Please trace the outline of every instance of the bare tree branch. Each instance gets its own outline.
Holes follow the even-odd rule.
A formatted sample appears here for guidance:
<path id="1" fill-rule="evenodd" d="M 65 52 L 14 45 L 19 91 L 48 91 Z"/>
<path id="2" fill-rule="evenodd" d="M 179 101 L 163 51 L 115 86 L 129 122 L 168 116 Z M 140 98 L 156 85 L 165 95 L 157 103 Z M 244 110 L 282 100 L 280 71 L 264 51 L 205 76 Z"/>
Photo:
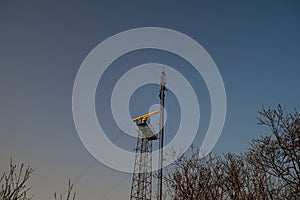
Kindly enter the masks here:
<path id="1" fill-rule="evenodd" d="M 9 172 L 4 172 L 1 177 L 0 180 L 0 199 L 3 200 L 29 200 L 33 199 L 33 194 L 32 196 L 28 196 L 28 192 L 32 189 L 28 186 L 28 182 L 34 170 L 34 169 L 29 166 L 26 169 L 22 163 L 18 168 L 17 165 L 12 163 L 14 162 L 10 158 L 10 163 Z"/>

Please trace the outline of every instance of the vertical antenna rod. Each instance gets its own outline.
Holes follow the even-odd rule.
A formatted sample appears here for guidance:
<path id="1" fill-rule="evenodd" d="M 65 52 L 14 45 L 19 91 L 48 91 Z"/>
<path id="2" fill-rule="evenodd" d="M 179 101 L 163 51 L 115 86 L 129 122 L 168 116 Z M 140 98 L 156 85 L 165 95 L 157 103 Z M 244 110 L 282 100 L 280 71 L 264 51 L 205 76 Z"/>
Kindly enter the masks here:
<path id="1" fill-rule="evenodd" d="M 162 188 L 163 170 L 163 156 L 164 130 L 164 106 L 165 102 L 164 101 L 165 97 L 166 83 L 166 75 L 164 71 L 162 71 L 162 73 L 160 83 L 160 91 L 159 95 L 160 101 L 160 124 L 159 143 L 159 161 L 158 184 L 158 199 L 156 200 L 162 200 Z"/>

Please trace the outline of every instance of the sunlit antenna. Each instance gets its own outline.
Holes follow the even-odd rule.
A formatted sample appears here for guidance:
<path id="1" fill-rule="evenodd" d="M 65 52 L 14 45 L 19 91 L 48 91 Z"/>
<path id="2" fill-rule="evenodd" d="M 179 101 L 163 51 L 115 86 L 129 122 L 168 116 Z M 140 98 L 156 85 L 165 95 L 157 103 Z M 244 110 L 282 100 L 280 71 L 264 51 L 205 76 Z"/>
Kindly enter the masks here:
<path id="1" fill-rule="evenodd" d="M 151 200 L 152 190 L 152 141 L 157 140 L 157 136 L 151 129 L 148 125 L 147 119 L 151 116 L 160 112 L 157 110 L 150 113 L 140 116 L 131 120 L 135 122 L 139 129 L 137 141 L 135 162 L 131 189 L 130 200 Z"/>
<path id="2" fill-rule="evenodd" d="M 159 139 L 159 157 L 158 164 L 159 162 L 158 170 L 157 199 L 162 200 L 162 195 L 163 161 L 163 154 L 164 132 L 164 102 L 166 87 L 166 75 L 163 69 L 161 76 L 160 83 L 160 90 L 159 94 L 160 102 L 160 111 L 157 110 L 141 116 L 132 119 L 133 122 L 136 122 L 139 130 L 137 142 L 134 167 L 132 182 L 131 192 L 130 196 L 130 200 L 151 200 L 152 190 L 152 141 Z M 153 115 L 158 113 L 160 112 L 159 134 L 157 136 L 151 129 L 147 121 L 148 118 Z"/>

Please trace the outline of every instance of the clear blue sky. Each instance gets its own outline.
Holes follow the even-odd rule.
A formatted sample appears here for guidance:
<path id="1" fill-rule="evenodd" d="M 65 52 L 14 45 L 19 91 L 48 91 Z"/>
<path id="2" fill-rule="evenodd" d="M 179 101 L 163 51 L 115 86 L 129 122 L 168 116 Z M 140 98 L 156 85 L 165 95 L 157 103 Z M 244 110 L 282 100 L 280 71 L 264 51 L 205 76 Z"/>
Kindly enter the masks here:
<path id="1" fill-rule="evenodd" d="M 31 182 L 32 190 L 35 194 L 35 199 L 51 199 L 54 191 L 61 191 L 66 187 L 68 178 L 76 181 L 75 189 L 78 193 L 78 199 L 105 200 L 125 199 L 129 198 L 131 175 L 115 171 L 96 161 L 82 145 L 75 128 L 72 115 L 72 89 L 76 74 L 83 60 L 94 47 L 110 36 L 132 28 L 154 26 L 177 30 L 191 37 L 202 45 L 215 61 L 223 78 L 227 94 L 227 116 L 223 132 L 214 150 L 215 153 L 231 152 L 240 153 L 246 150 L 252 140 L 265 132 L 256 125 L 257 111 L 261 109 L 262 105 L 275 106 L 280 103 L 290 109 L 300 107 L 299 81 L 300 67 L 299 53 L 300 49 L 300 1 L 196 1 L 176 3 L 172 1 L 89 1 L 4 1 L 0 1 L 0 127 L 0 172 L 8 167 L 9 157 L 33 166 L 36 170 Z M 203 137 L 202 133 L 207 127 L 210 109 L 209 96 L 201 78 L 195 77 L 193 71 L 180 67 L 183 61 L 172 55 L 157 51 L 148 50 L 130 54 L 121 58 L 112 65 L 122 65 L 122 71 L 133 65 L 151 62 L 161 62 L 177 68 L 190 80 L 198 91 L 197 95 L 201 100 L 201 119 L 203 123 L 194 143 L 199 146 Z M 130 107 L 132 114 L 143 112 L 153 103 L 152 95 L 157 96 L 156 85 L 150 85 L 141 88 L 133 95 Z M 102 119 L 112 115 L 105 110 L 103 95 L 108 91 L 99 89 L 96 94 L 98 117 Z M 169 113 L 176 115 L 176 99 L 169 91 Z M 135 142 L 119 139 L 113 141 L 122 148 L 131 149 Z M 114 80 L 121 71 L 111 69 L 107 74 L 104 81 Z M 176 123 L 169 122 L 168 130 L 177 130 Z M 139 104 L 145 94 L 149 100 Z M 168 117 L 176 122 L 181 119 Z M 166 141 L 170 140 L 170 136 L 166 136 Z"/>

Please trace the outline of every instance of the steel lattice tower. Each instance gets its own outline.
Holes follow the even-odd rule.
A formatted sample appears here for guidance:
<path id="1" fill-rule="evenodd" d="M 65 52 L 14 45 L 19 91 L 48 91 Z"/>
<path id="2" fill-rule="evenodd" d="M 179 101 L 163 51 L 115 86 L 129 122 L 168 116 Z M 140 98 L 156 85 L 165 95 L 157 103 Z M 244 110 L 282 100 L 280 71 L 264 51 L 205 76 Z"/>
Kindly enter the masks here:
<path id="1" fill-rule="evenodd" d="M 157 139 L 157 137 L 147 124 L 147 119 L 152 115 L 158 113 L 158 111 L 154 111 L 154 112 L 141 116 L 132 120 L 136 122 L 139 129 L 137 142 L 135 160 L 133 176 L 132 181 L 132 185 L 131 189 L 130 200 L 151 200 L 152 190 L 152 141 Z"/>

